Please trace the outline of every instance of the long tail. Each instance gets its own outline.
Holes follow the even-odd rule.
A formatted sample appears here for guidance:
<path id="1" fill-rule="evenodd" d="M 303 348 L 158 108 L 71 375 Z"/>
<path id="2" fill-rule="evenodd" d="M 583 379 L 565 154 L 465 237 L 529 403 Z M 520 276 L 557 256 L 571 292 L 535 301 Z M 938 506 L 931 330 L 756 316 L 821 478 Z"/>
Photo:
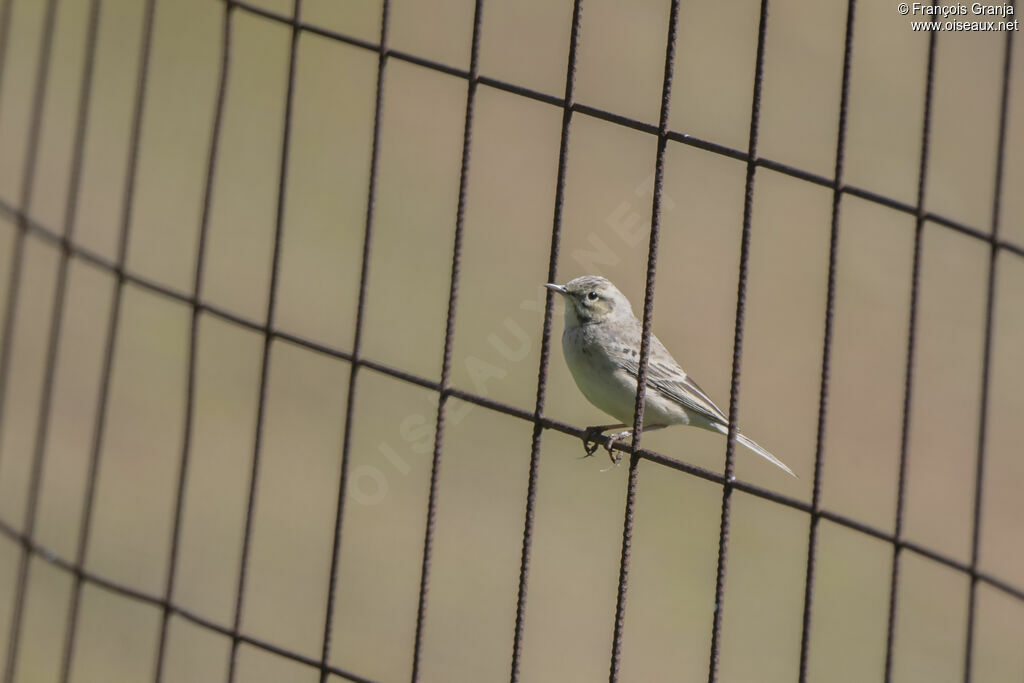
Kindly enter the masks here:
<path id="1" fill-rule="evenodd" d="M 786 465 L 765 449 L 751 439 L 741 433 L 737 433 L 737 441 L 745 446 L 749 449 L 782 469 L 795 478 L 799 477 Z M 719 431 L 725 434 L 729 433 L 726 425 L 716 425 Z"/>

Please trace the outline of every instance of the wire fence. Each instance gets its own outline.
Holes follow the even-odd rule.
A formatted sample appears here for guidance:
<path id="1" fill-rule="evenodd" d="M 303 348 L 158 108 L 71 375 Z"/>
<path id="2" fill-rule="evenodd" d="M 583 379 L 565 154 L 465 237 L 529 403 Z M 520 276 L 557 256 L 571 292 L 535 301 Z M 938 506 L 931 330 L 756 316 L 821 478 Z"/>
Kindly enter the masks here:
<path id="1" fill-rule="evenodd" d="M 979 569 L 979 560 L 997 268 L 1001 254 L 1024 259 L 1024 246 L 1002 238 L 999 229 L 1014 31 L 1005 31 L 991 224 L 987 230 L 927 211 L 924 205 L 931 131 L 937 32 L 929 36 L 916 202 L 911 205 L 843 181 L 851 69 L 857 13 L 856 0 L 847 3 L 837 141 L 833 176 L 827 177 L 759 156 L 758 140 L 769 17 L 769 0 L 761 0 L 747 149 L 739 150 L 670 129 L 669 118 L 680 11 L 680 0 L 670 0 L 659 122 L 655 125 L 577 102 L 575 85 L 584 1 L 573 0 L 564 95 L 554 96 L 480 74 L 484 1 L 475 0 L 468 71 L 389 47 L 390 0 L 383 0 L 378 43 L 303 22 L 301 0 L 294 0 L 291 15 L 282 15 L 240 0 L 224 0 L 220 65 L 191 292 L 181 292 L 125 268 L 158 1 L 146 0 L 129 138 L 129 155 L 115 260 L 77 244 L 74 238 L 102 0 L 90 0 L 64 225 L 58 230 L 28 216 L 34 188 L 58 0 L 46 2 L 23 169 L 23 189 L 17 203 L 0 197 L 0 211 L 16 223 L 0 353 L 0 421 L 9 397 L 12 341 L 23 275 L 25 245 L 29 235 L 57 244 L 60 254 L 23 526 L 0 521 L 0 532 L 20 545 L 4 682 L 15 681 L 32 557 L 41 558 L 75 577 L 61 656 L 61 680 L 69 680 L 77 642 L 82 589 L 86 583 L 159 608 L 162 616 L 153 679 L 164 677 L 169 619 L 173 614 L 231 639 L 228 681 L 236 680 L 239 645 L 245 644 L 316 669 L 322 682 L 332 674 L 354 682 L 370 680 L 330 663 L 344 520 L 360 372 L 367 369 L 436 392 L 438 397 L 411 676 L 420 680 L 442 466 L 447 406 L 453 398 L 532 424 L 532 435 L 510 677 L 519 680 L 526 618 L 542 436 L 547 429 L 582 438 L 583 429 L 545 416 L 552 338 L 553 292 L 546 293 L 536 398 L 532 412 L 455 387 L 451 380 L 453 340 L 459 299 L 463 237 L 476 97 L 481 85 L 562 109 L 562 116 L 547 281 L 557 282 L 571 132 L 574 119 L 587 116 L 655 136 L 654 185 L 640 356 L 640 378 L 646 377 L 654 303 L 666 154 L 669 142 L 690 146 L 743 162 L 746 170 L 729 407 L 730 423 L 723 475 L 641 447 L 638 428 L 626 450 L 630 455 L 609 679 L 619 680 L 640 460 L 655 463 L 722 486 L 716 582 L 709 657 L 709 683 L 719 680 L 733 493 L 737 491 L 808 514 L 809 529 L 798 680 L 808 681 L 820 521 L 825 520 L 892 545 L 884 680 L 892 680 L 902 555 L 910 552 L 960 573 L 970 580 L 963 679 L 972 680 L 978 585 L 984 584 L 1024 604 L 1024 588 Z M 755 183 L 758 169 L 767 169 L 832 190 L 827 290 L 811 503 L 734 478 L 734 464 Z M 465 81 L 466 98 L 458 197 L 440 381 L 436 381 L 364 357 L 363 344 L 387 67 L 396 59 Z M 373 133 L 354 338 L 349 352 L 279 329 L 275 316 L 288 172 L 298 43 L 309 33 L 377 54 Z M 248 582 L 256 491 L 261 473 L 271 344 L 281 339 L 350 365 L 321 655 L 317 659 L 244 633 L 241 627 Z M 914 217 L 913 259 L 895 525 L 892 533 L 821 507 L 834 327 L 840 206 L 847 195 Z M 101 458 L 124 289 L 127 282 L 191 307 L 182 449 L 178 466 L 168 569 L 163 592 L 152 595 L 85 569 Z M 904 525 L 910 416 L 913 406 L 922 233 L 925 224 L 939 225 L 989 245 L 980 418 L 977 445 L 970 560 L 968 564 L 904 537 Z M 290 27 L 291 32 L 269 295 L 264 319 L 255 321 L 203 298 L 209 222 L 231 64 L 233 25 L 241 12 Z M 256 426 L 232 625 L 226 626 L 175 603 L 175 587 L 195 418 L 199 322 L 208 315 L 263 335 Z M 69 269 L 72 258 L 87 262 L 115 275 L 77 550 L 73 559 L 58 556 L 37 542 L 35 532 Z M 6 0 L 0 8 L 0 79 L 4 79 L 13 1 Z M 634 426 L 642 425 L 645 381 L 639 381 Z"/>

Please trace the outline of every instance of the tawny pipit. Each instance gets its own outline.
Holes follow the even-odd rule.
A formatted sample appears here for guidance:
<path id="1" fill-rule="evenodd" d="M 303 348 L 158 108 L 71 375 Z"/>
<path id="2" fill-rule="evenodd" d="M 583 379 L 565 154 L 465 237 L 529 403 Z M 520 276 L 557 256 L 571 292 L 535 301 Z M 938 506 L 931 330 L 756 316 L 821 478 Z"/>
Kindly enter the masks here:
<path id="1" fill-rule="evenodd" d="M 565 298 L 565 322 L 562 340 L 565 359 L 579 389 L 593 405 L 619 420 L 622 424 L 589 427 L 584 438 L 587 455 L 592 455 L 598 445 L 588 446 L 590 438 L 607 430 L 633 425 L 639 367 L 642 327 L 625 296 L 607 279 L 596 276 L 581 276 L 563 285 L 545 284 Z M 691 425 L 727 435 L 729 422 L 727 417 L 683 370 L 657 338 L 651 334 L 643 419 L 643 432 L 676 424 Z M 737 432 L 737 441 L 792 475 L 797 476 L 786 465 L 748 437 Z M 613 462 L 619 462 L 613 451 L 615 443 L 631 436 L 632 431 L 624 431 L 610 436 L 606 447 Z"/>

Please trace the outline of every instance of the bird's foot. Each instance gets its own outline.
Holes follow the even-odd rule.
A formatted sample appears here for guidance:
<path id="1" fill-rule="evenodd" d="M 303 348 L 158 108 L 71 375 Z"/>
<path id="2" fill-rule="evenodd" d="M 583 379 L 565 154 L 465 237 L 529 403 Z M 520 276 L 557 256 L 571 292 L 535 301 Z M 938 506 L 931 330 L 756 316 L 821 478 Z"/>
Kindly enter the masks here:
<path id="1" fill-rule="evenodd" d="M 622 459 L 622 451 L 616 452 L 616 446 L 621 442 L 631 439 L 633 432 L 628 430 L 609 435 L 605 446 L 612 464 L 608 469 L 619 465 Z"/>
<path id="2" fill-rule="evenodd" d="M 592 426 L 586 428 L 582 437 L 585 453 L 582 458 L 590 457 L 594 455 L 601 444 L 595 438 L 601 436 L 608 426 Z"/>

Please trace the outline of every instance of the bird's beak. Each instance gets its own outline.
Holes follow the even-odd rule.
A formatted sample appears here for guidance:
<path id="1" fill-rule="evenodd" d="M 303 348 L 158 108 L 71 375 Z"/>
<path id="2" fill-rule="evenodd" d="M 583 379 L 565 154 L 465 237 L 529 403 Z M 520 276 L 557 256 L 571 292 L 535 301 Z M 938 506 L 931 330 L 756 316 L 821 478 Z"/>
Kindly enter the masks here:
<path id="1" fill-rule="evenodd" d="M 558 293 L 563 295 L 567 294 L 567 290 L 564 286 L 550 283 L 545 283 L 544 286 Z"/>

